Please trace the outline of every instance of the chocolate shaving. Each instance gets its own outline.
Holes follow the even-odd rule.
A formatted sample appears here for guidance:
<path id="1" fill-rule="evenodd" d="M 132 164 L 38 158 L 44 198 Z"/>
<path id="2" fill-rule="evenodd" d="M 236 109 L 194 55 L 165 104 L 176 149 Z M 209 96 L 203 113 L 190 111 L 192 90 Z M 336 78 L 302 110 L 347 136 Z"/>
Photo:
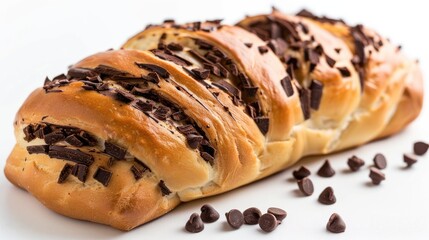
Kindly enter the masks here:
<path id="1" fill-rule="evenodd" d="M 292 85 L 291 78 L 289 76 L 285 76 L 282 80 L 281 78 L 281 84 L 287 96 L 290 97 L 294 94 L 294 90 Z"/>
<path id="2" fill-rule="evenodd" d="M 109 76 L 107 77 L 122 76 L 130 76 L 132 75 L 127 72 L 119 70 L 113 67 L 101 64 L 94 69 L 94 71 L 102 75 Z"/>
<path id="3" fill-rule="evenodd" d="M 72 169 L 71 175 L 72 173 L 72 175 L 77 177 L 81 182 L 85 182 L 87 177 L 88 171 L 89 170 L 88 166 L 87 166 L 83 164 L 75 164 Z"/>
<path id="4" fill-rule="evenodd" d="M 164 60 L 170 61 L 178 65 L 183 66 L 191 66 L 192 64 L 191 62 L 181 57 L 176 55 L 169 51 L 162 50 L 156 49 L 151 50 L 151 52 L 156 56 Z"/>
<path id="5" fill-rule="evenodd" d="M 122 148 L 119 146 L 110 142 L 106 141 L 104 145 L 105 146 L 104 153 L 105 153 L 117 159 L 117 160 L 121 160 L 125 158 L 126 152 L 127 152 L 126 149 Z"/>
<path id="6" fill-rule="evenodd" d="M 72 170 L 73 166 L 67 163 L 66 163 L 61 171 L 57 181 L 58 184 L 59 182 L 59 184 L 63 183 L 72 172 Z"/>
<path id="7" fill-rule="evenodd" d="M 29 154 L 47 154 L 49 149 L 49 146 L 47 145 L 35 145 L 31 146 L 27 146 L 26 148 Z"/>
<path id="8" fill-rule="evenodd" d="M 115 94 L 117 100 L 125 103 L 129 103 L 133 101 L 135 99 L 134 95 L 126 91 L 120 89 L 116 89 L 114 90 L 116 94 L 116 96 Z"/>
<path id="9" fill-rule="evenodd" d="M 211 84 L 223 90 L 227 93 L 231 95 L 232 96 L 236 96 L 239 98 L 241 98 L 241 91 L 237 88 L 231 84 L 224 80 L 220 80 Z"/>
<path id="10" fill-rule="evenodd" d="M 161 190 L 162 196 L 166 196 L 172 193 L 168 187 L 166 186 L 164 181 L 163 180 L 160 180 L 159 184 L 158 182 L 158 186 L 159 186 Z"/>
<path id="11" fill-rule="evenodd" d="M 154 113 L 154 116 L 159 119 L 164 121 L 170 116 L 171 112 L 170 113 L 170 108 L 169 108 L 165 106 L 162 105 L 158 106 Z"/>
<path id="12" fill-rule="evenodd" d="M 309 88 L 311 90 L 310 103 L 310 107 L 315 110 L 318 110 L 320 105 L 323 92 L 323 84 L 320 82 L 316 80 L 312 80 L 312 81 Z"/>
<path id="13" fill-rule="evenodd" d="M 49 149 L 48 154 L 50 158 L 54 158 L 72 161 L 81 164 L 87 165 L 87 166 L 91 165 L 94 161 L 94 157 L 91 155 L 83 152 L 77 149 L 70 149 L 65 147 L 59 146 L 49 146 Z"/>
<path id="14" fill-rule="evenodd" d="M 139 99 L 138 99 L 132 103 L 131 102 L 131 106 L 132 106 L 137 109 L 143 112 L 149 112 L 153 110 L 153 105 L 151 103 L 145 102 Z"/>
<path id="15" fill-rule="evenodd" d="M 69 68 L 67 75 L 69 78 L 86 79 L 92 78 L 98 76 L 98 73 L 91 69 L 81 68 L 79 67 Z"/>
<path id="16" fill-rule="evenodd" d="M 98 168 L 94 174 L 93 177 L 95 179 L 99 182 L 101 183 L 106 187 L 107 187 L 110 181 L 112 176 L 112 172 L 109 171 L 101 167 L 98 167 Z"/>
<path id="17" fill-rule="evenodd" d="M 351 75 L 351 74 L 348 68 L 346 67 L 337 67 L 337 68 L 340 72 L 343 77 L 350 77 Z"/>
<path id="18" fill-rule="evenodd" d="M 305 88 L 299 87 L 298 89 L 301 106 L 301 107 L 305 121 L 306 120 L 310 118 L 310 95 L 309 90 Z"/>
<path id="19" fill-rule="evenodd" d="M 157 74 L 163 78 L 167 78 L 171 75 L 168 72 L 168 71 L 161 67 L 153 64 L 149 64 L 139 63 L 135 62 L 136 65 L 140 68 L 157 73 Z"/>
<path id="20" fill-rule="evenodd" d="M 254 120 L 258 127 L 264 136 L 268 131 L 269 129 L 269 118 L 267 117 L 258 117 L 254 118 Z"/>

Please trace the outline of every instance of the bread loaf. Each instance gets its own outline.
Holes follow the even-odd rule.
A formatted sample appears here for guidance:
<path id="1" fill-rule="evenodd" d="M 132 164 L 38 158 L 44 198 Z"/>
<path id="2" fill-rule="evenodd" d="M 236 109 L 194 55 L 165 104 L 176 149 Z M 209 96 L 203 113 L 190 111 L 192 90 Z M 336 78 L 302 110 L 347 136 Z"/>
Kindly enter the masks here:
<path id="1" fill-rule="evenodd" d="M 398 48 L 372 30 L 362 26 L 350 27 L 343 22 L 319 18 L 305 11 L 293 17 L 273 10 L 271 14 L 244 18 L 236 26 L 222 25 L 219 20 L 179 25 L 172 21 L 150 26 L 127 41 L 121 49 L 102 52 L 88 57 L 70 67 L 67 73 L 45 81 L 44 86 L 35 90 L 27 99 L 17 113 L 15 123 L 16 144 L 6 163 L 5 174 L 12 183 L 29 192 L 50 209 L 69 217 L 106 224 L 122 230 L 128 230 L 154 219 L 173 209 L 182 202 L 222 193 L 262 178 L 291 166 L 304 156 L 329 153 L 362 144 L 398 132 L 418 116 L 422 106 L 422 77 L 417 62 L 407 59 Z"/>

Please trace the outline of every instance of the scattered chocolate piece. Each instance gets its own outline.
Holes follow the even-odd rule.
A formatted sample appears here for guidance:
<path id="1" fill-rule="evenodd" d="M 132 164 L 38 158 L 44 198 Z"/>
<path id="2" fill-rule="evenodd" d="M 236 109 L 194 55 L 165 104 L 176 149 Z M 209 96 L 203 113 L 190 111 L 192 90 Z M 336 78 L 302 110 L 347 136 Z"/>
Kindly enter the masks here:
<path id="1" fill-rule="evenodd" d="M 247 209 L 243 212 L 244 220 L 245 224 L 252 225 L 258 224 L 260 218 L 262 214 L 260 210 L 258 208 L 252 207 Z"/>
<path id="2" fill-rule="evenodd" d="M 199 135 L 191 134 L 187 134 L 189 135 L 186 135 L 187 142 L 190 148 L 193 149 L 197 149 L 200 145 L 203 139 L 203 136 Z"/>
<path id="3" fill-rule="evenodd" d="M 294 90 L 292 85 L 291 78 L 288 76 L 286 76 L 281 80 L 281 84 L 287 96 L 290 97 L 294 94 Z"/>
<path id="4" fill-rule="evenodd" d="M 150 50 L 154 55 L 164 60 L 173 62 L 174 63 L 181 66 L 190 66 L 193 64 L 189 61 L 179 56 L 168 50 L 167 50 L 154 49 Z"/>
<path id="5" fill-rule="evenodd" d="M 81 182 L 85 182 L 88 172 L 89 167 L 83 164 L 75 164 L 72 169 L 72 175 L 77 177 Z"/>
<path id="6" fill-rule="evenodd" d="M 135 178 L 135 180 L 138 180 L 142 178 L 144 171 L 140 169 L 135 165 L 131 165 L 133 166 L 130 169 L 130 170 L 133 174 Z"/>
<path id="7" fill-rule="evenodd" d="M 165 121 L 171 114 L 171 109 L 165 106 L 161 105 L 157 107 L 153 114 L 157 119 Z"/>
<path id="8" fill-rule="evenodd" d="M 334 233 L 340 233 L 345 231 L 346 227 L 346 225 L 342 218 L 337 214 L 335 213 L 333 213 L 330 217 L 326 226 L 326 229 L 331 232 Z"/>
<path id="9" fill-rule="evenodd" d="M 373 160 L 374 164 L 375 167 L 379 169 L 385 169 L 387 166 L 387 162 L 385 156 L 383 154 L 377 153 L 379 154 L 376 154 Z"/>
<path id="10" fill-rule="evenodd" d="M 267 213 L 274 215 L 279 222 L 280 222 L 286 218 L 287 214 L 288 213 L 284 210 L 279 208 L 274 207 L 270 207 L 269 209 L 268 207 Z"/>
<path id="11" fill-rule="evenodd" d="M 70 78 L 85 79 L 92 78 L 98 76 L 97 72 L 91 69 L 82 68 L 76 67 L 78 68 L 74 67 L 69 69 L 67 74 Z"/>
<path id="12" fill-rule="evenodd" d="M 66 138 L 65 139 L 66 142 L 71 145 L 77 147 L 81 147 L 85 144 L 84 143 L 78 136 L 79 135 L 73 134 L 71 135 Z"/>
<path id="13" fill-rule="evenodd" d="M 237 209 L 233 209 L 226 213 L 225 214 L 226 218 L 228 223 L 232 228 L 237 229 L 241 227 L 243 225 L 244 221 L 244 217 L 242 213 L 238 210 Z"/>
<path id="14" fill-rule="evenodd" d="M 111 77 L 122 76 L 130 76 L 132 75 L 127 72 L 116 69 L 110 66 L 100 64 L 93 70 L 96 72 L 103 75 Z"/>
<path id="15" fill-rule="evenodd" d="M 268 132 L 269 128 L 269 118 L 267 117 L 255 117 L 254 120 L 260 130 L 263 135 L 264 135 Z"/>
<path id="16" fill-rule="evenodd" d="M 47 154 L 49 149 L 49 146 L 47 145 L 35 145 L 31 146 L 27 146 L 26 148 L 29 154 Z"/>
<path id="17" fill-rule="evenodd" d="M 98 168 L 92 177 L 101 183 L 106 187 L 107 187 L 110 181 L 112 176 L 112 172 L 108 171 L 109 170 L 102 168 L 104 167 L 98 167 Z"/>
<path id="18" fill-rule="evenodd" d="M 55 131 L 45 135 L 44 134 L 44 139 L 46 143 L 46 144 L 51 145 L 56 143 L 65 139 L 65 137 L 63 133 L 59 131 Z"/>
<path id="19" fill-rule="evenodd" d="M 361 167 L 365 165 L 365 162 L 361 159 L 356 156 L 351 156 L 353 157 L 349 158 L 347 163 L 351 170 L 354 171 L 358 171 Z"/>
<path id="20" fill-rule="evenodd" d="M 202 220 L 198 214 L 197 213 L 193 213 L 190 217 L 185 226 L 185 229 L 189 232 L 193 233 L 197 233 L 203 231 L 204 229 L 204 224 Z"/>
<path id="21" fill-rule="evenodd" d="M 413 156 L 409 154 L 404 154 L 403 157 L 404 162 L 407 164 L 407 167 L 410 167 L 417 162 L 417 159 Z"/>
<path id="22" fill-rule="evenodd" d="M 300 87 L 301 88 L 298 88 L 300 103 L 301 103 L 301 107 L 304 119 L 305 120 L 309 119 L 311 114 L 310 109 L 310 92 L 308 89 Z"/>
<path id="23" fill-rule="evenodd" d="M 324 164 L 321 167 L 318 171 L 317 174 L 322 177 L 333 177 L 331 176 L 335 175 L 335 170 L 332 168 L 330 163 L 329 160 L 325 160 Z"/>
<path id="24" fill-rule="evenodd" d="M 332 188 L 333 187 L 328 187 L 324 189 L 319 196 L 318 201 L 323 204 L 327 205 L 331 205 L 335 203 L 336 201 L 336 197 Z"/>
<path id="25" fill-rule="evenodd" d="M 310 85 L 309 88 L 311 90 L 310 103 L 310 107 L 315 110 L 318 110 L 321 102 L 323 91 L 323 84 L 320 82 L 316 80 L 312 80 Z"/>
<path id="26" fill-rule="evenodd" d="M 139 63 L 136 62 L 135 64 L 140 68 L 157 73 L 158 74 L 163 78 L 167 78 L 171 75 L 168 72 L 168 71 L 161 67 L 153 64 L 149 64 Z"/>
<path id="27" fill-rule="evenodd" d="M 276 229 L 277 225 L 278 227 L 278 222 L 276 218 L 277 217 L 272 214 L 269 213 L 263 214 L 259 219 L 258 223 L 261 229 L 266 232 L 271 232 Z"/>
<path id="28" fill-rule="evenodd" d="M 253 43 L 244 43 L 246 47 L 251 48 L 253 45 Z"/>
<path id="29" fill-rule="evenodd" d="M 196 77 L 197 75 L 198 80 L 203 80 L 208 78 L 210 74 L 210 70 L 205 69 L 201 68 L 196 68 L 191 70 L 195 75 Z"/>
<path id="30" fill-rule="evenodd" d="M 126 103 L 128 103 L 132 102 L 135 98 L 136 97 L 132 94 L 126 91 L 119 89 L 115 89 L 115 98 L 119 101 Z"/>
<path id="31" fill-rule="evenodd" d="M 54 158 L 67 160 L 82 164 L 89 166 L 90 165 L 94 162 L 94 157 L 91 155 L 83 152 L 77 149 L 71 149 L 64 147 L 51 145 L 53 146 L 49 146 L 49 149 L 48 154 L 50 158 Z"/>
<path id="32" fill-rule="evenodd" d="M 227 93 L 232 96 L 236 96 L 240 98 L 241 98 L 241 91 L 233 85 L 229 83 L 228 82 L 223 80 L 219 80 L 219 81 L 212 83 L 215 86 L 221 89 Z"/>
<path id="33" fill-rule="evenodd" d="M 385 180 L 385 174 L 380 171 L 379 169 L 372 167 L 371 166 L 369 176 L 371 179 L 373 184 L 378 185 L 382 182 L 381 181 Z"/>
<path id="34" fill-rule="evenodd" d="M 163 180 L 160 180 L 159 184 L 158 182 L 158 186 L 159 186 L 161 190 L 162 196 L 166 196 L 172 193 L 170 189 L 166 186 L 164 181 Z"/>
<path id="35" fill-rule="evenodd" d="M 264 46 L 259 46 L 258 49 L 261 55 L 262 53 L 262 55 L 268 52 L 269 51 L 268 47 Z"/>
<path id="36" fill-rule="evenodd" d="M 415 154 L 419 156 L 423 156 L 427 152 L 429 148 L 429 144 L 428 144 L 424 142 L 419 141 L 419 142 L 414 143 L 413 149 Z"/>
<path id="37" fill-rule="evenodd" d="M 337 68 L 340 72 L 343 78 L 344 77 L 350 77 L 351 75 L 351 74 L 348 68 L 346 67 L 337 67 Z"/>
<path id="38" fill-rule="evenodd" d="M 307 196 L 311 196 L 314 192 L 314 187 L 312 181 L 308 178 L 307 177 L 297 181 L 298 185 L 298 186 L 300 190 L 303 194 Z"/>
<path id="39" fill-rule="evenodd" d="M 72 172 L 72 169 L 74 167 L 70 164 L 66 163 L 60 173 L 57 183 L 63 183 Z"/>
<path id="40" fill-rule="evenodd" d="M 219 214 L 211 205 L 206 204 L 201 207 L 201 218 L 203 222 L 207 223 L 211 223 L 217 221 L 219 218 L 220 217 Z"/>
<path id="41" fill-rule="evenodd" d="M 117 159 L 117 160 L 121 160 L 125 158 L 126 153 L 126 149 L 122 148 L 115 144 L 106 141 L 104 145 L 105 145 L 104 153 L 105 153 Z"/>
<path id="42" fill-rule="evenodd" d="M 335 60 L 327 55 L 325 55 L 325 58 L 328 65 L 332 68 L 335 66 L 336 62 Z"/>
<path id="43" fill-rule="evenodd" d="M 25 135 L 24 140 L 28 142 L 33 141 L 31 140 L 35 139 L 33 127 L 34 126 L 30 124 L 28 125 L 23 129 L 24 135 Z"/>
<path id="44" fill-rule="evenodd" d="M 297 170 L 293 171 L 293 175 L 296 180 L 301 180 L 306 177 L 307 177 L 311 174 L 310 170 L 303 166 L 302 166 Z"/>
<path id="45" fill-rule="evenodd" d="M 183 46 L 177 43 L 171 42 L 173 43 L 169 43 L 167 46 L 168 49 L 174 51 L 181 51 L 183 50 Z"/>

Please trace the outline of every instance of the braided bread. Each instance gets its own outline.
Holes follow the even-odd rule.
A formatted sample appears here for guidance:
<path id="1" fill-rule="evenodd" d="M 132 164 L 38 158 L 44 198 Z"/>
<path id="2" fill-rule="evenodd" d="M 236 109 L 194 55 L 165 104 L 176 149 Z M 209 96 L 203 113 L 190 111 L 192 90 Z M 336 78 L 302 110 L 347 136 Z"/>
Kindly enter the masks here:
<path id="1" fill-rule="evenodd" d="M 15 128 L 16 144 L 6 163 L 5 174 L 13 184 L 28 191 L 50 209 L 67 216 L 109 225 L 122 230 L 128 230 L 161 216 L 183 202 L 228 191 L 287 168 L 304 156 L 329 153 L 357 145 L 398 132 L 419 115 L 422 105 L 422 77 L 417 63 L 408 59 L 391 43 L 374 32 L 362 26 L 350 27 L 343 22 L 317 17 L 306 11 L 294 16 L 285 15 L 275 10 L 271 14 L 248 17 L 235 26 L 221 25 L 219 20 L 179 25 L 172 21 L 150 26 L 127 41 L 120 50 L 111 50 L 90 56 L 70 67 L 67 73 L 45 81 L 43 88 L 36 89 L 27 99 L 16 115 Z"/>

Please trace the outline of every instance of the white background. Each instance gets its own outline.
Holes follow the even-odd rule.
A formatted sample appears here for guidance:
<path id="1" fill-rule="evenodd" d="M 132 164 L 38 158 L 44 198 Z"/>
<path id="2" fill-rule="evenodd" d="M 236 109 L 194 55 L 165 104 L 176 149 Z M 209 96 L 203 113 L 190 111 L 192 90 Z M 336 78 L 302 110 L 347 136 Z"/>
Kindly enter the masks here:
<path id="1" fill-rule="evenodd" d="M 409 128 L 392 138 L 340 153 L 328 156 L 337 172 L 333 178 L 323 179 L 313 173 L 312 178 L 315 184 L 315 194 L 310 197 L 301 197 L 294 182 L 290 180 L 292 170 L 287 170 L 264 180 L 222 195 L 184 204 L 162 218 L 126 233 L 102 225 L 69 219 L 48 210 L 27 193 L 14 187 L 0 173 L 0 239 L 194 239 L 236 239 L 240 238 L 257 239 L 429 239 L 429 157 L 425 156 L 411 169 L 403 170 L 402 153 L 411 151 L 412 143 L 416 140 L 429 141 L 428 130 L 429 114 L 426 102 L 422 115 Z M 419 58 L 424 74 L 428 77 L 429 61 L 428 27 L 429 17 L 423 1 L 340 1 L 292 1 L 238 1 L 234 0 L 198 1 L 124 1 L 0 1 L 0 77 L 2 84 L 0 99 L 0 168 L 3 169 L 5 161 L 15 142 L 12 125 L 15 113 L 24 100 L 34 88 L 41 86 L 46 75 L 52 77 L 66 70 L 67 66 L 92 53 L 118 47 L 129 37 L 141 30 L 147 23 L 157 23 L 167 18 L 174 18 L 182 22 L 196 20 L 224 18 L 226 23 L 234 23 L 247 14 L 269 12 L 272 5 L 291 13 L 305 7 L 317 13 L 342 18 L 351 23 L 363 23 L 372 27 L 402 46 L 404 51 L 413 58 Z M 227 227 L 223 213 L 232 208 L 245 209 L 252 206 L 258 207 L 263 210 L 271 206 L 282 207 L 288 211 L 288 217 L 274 232 L 267 234 L 260 231 L 257 226 L 246 226 L 234 231 Z M 184 231 L 183 227 L 190 214 L 195 211 L 204 203 L 210 203 L 222 213 L 219 221 L 205 226 L 206 230 L 198 234 L 190 234 Z M 376 152 L 382 152 L 387 156 L 389 165 L 385 171 L 387 179 L 380 187 L 369 184 L 368 166 Z M 332 212 L 338 212 L 348 225 L 345 233 L 336 235 L 326 231 L 325 225 Z M 332 185 L 337 195 L 337 203 L 328 207 L 320 204 L 316 200 L 321 190 L 328 185 Z M 347 173 L 346 159 L 354 154 L 366 159 L 367 165 L 357 173 Z M 316 157 L 302 161 L 315 173 L 325 157 Z"/>

